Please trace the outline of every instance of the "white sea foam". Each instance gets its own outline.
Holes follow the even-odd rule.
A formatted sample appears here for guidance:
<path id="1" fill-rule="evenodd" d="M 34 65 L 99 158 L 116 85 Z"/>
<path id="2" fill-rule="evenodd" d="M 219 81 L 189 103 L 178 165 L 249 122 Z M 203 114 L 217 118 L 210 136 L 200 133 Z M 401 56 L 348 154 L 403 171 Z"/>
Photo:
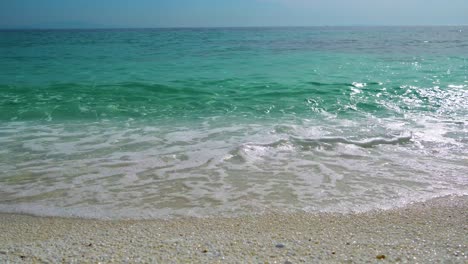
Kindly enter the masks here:
<path id="1" fill-rule="evenodd" d="M 467 138 L 468 134 L 467 121 L 454 119 L 443 120 L 437 117 L 369 118 L 365 122 L 346 119 L 338 119 L 325 116 L 323 120 L 302 120 L 300 124 L 283 120 L 281 125 L 270 123 L 228 124 L 215 120 L 177 126 L 159 124 L 155 126 L 130 121 L 129 125 L 113 122 L 56 124 L 10 123 L 0 126 L 1 160 L 0 211 L 33 213 L 37 214 L 107 218 L 146 218 L 188 215 L 199 216 L 224 214 L 234 215 L 273 209 L 284 210 L 331 211 L 349 212 L 385 208 L 448 194 L 466 194 L 468 183 L 466 172 L 468 168 Z"/>

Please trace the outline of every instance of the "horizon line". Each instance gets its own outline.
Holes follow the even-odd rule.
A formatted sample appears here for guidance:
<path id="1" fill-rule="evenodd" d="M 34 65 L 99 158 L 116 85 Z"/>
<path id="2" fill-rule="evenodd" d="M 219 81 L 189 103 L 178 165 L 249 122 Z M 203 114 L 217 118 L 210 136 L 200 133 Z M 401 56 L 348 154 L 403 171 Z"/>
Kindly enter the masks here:
<path id="1" fill-rule="evenodd" d="M 120 27 L 116 26 L 78 27 L 18 27 L 14 26 L 8 27 L 1 27 L 0 25 L 0 30 L 4 31 L 11 30 L 114 30 L 119 29 L 123 30 L 128 29 L 229 29 L 252 28 L 314 28 L 333 27 L 337 28 L 356 27 L 424 27 L 455 27 L 459 26 L 463 27 L 468 26 L 468 24 L 427 24 L 401 25 L 393 24 L 395 25 L 375 24 L 366 25 L 364 24 L 358 24 L 354 25 L 293 25 L 271 26 L 253 26 L 255 25 L 249 26 L 166 26 L 144 27 L 132 27 L 126 26 Z"/>

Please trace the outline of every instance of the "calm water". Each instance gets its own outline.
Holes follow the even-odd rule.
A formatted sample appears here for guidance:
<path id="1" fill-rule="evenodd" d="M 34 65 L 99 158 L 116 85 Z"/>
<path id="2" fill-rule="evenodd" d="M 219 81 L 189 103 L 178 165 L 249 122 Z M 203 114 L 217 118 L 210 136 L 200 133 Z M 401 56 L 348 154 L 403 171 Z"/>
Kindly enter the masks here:
<path id="1" fill-rule="evenodd" d="M 292 210 L 349 212 L 392 207 L 449 194 L 468 194 L 468 27 L 342 28 L 324 27 L 317 28 L 183 29 L 21 31 L 0 31 L 0 211 L 52 215 L 109 218 L 140 218 L 246 214 L 268 210 Z"/>

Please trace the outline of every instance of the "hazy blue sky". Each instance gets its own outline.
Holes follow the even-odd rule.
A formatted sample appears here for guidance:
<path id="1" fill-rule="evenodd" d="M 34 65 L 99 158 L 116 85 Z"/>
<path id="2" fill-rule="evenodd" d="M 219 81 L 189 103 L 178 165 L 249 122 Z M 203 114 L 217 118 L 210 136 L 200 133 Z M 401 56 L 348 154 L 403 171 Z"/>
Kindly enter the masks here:
<path id="1" fill-rule="evenodd" d="M 309 26 L 318 25 L 468 25 L 468 0 L 132 0 L 0 0 L 0 27 L 56 27 L 60 28 L 79 27 L 169 27 L 230 26 Z"/>

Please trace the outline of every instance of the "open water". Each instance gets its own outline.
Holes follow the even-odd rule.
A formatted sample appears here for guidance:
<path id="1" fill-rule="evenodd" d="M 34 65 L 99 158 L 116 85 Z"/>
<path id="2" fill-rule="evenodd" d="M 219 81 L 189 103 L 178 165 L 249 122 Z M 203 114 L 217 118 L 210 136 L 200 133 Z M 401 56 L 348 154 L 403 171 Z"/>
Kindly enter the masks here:
<path id="1" fill-rule="evenodd" d="M 45 215 L 102 218 L 149 218 L 251 214 L 265 211 L 358 212 L 376 209 L 386 209 L 440 196 L 468 194 L 468 27 L 355 27 L 168 29 L 62 30 L 0 31 L 0 211 Z"/>

